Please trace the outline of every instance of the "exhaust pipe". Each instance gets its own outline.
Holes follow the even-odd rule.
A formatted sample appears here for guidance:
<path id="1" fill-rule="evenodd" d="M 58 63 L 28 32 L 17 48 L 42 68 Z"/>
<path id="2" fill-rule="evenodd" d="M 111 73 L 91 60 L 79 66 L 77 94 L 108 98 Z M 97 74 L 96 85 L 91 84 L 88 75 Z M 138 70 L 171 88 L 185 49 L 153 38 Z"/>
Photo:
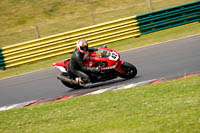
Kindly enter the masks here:
<path id="1" fill-rule="evenodd" d="M 77 84 L 79 83 L 75 81 L 75 80 L 67 78 L 67 77 L 61 75 L 57 75 L 57 79 L 62 80 L 62 81 L 67 82 L 71 84 Z"/>

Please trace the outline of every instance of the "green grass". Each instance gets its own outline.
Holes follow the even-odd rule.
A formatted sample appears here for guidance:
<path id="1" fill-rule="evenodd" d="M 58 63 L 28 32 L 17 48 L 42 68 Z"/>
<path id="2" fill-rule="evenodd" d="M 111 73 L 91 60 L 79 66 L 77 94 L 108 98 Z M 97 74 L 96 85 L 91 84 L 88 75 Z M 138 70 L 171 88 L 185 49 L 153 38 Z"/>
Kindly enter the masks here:
<path id="1" fill-rule="evenodd" d="M 138 47 L 145 46 L 157 43 L 179 38 L 191 35 L 199 34 L 200 32 L 200 27 L 198 22 L 194 22 L 196 23 L 193 23 L 177 27 L 161 31 L 152 33 L 151 34 L 147 34 L 137 38 L 132 38 L 124 40 L 111 43 L 107 44 L 108 48 L 112 48 L 118 50 L 116 51 L 121 51 L 129 49 Z M 64 55 L 48 59 L 31 63 L 7 69 L 7 70 L 0 72 L 0 78 L 4 78 L 7 77 L 24 73 L 30 72 L 47 68 L 51 67 L 51 64 L 54 62 L 67 58 L 68 58 L 72 55 L 67 54 L 65 55 Z"/>
<path id="2" fill-rule="evenodd" d="M 200 123 L 200 75 L 195 77 L 173 81 L 169 81 L 151 85 L 137 87 L 124 90 L 120 90 L 94 95 L 83 96 L 67 100 L 45 103 L 29 107 L 9 110 L 0 112 L 0 132 L 5 133 L 59 133 L 63 132 L 68 133 L 173 133 L 177 132 L 184 133 L 198 133 L 200 129 L 199 127 Z"/>
<path id="3" fill-rule="evenodd" d="M 131 16 L 145 13 L 149 12 L 149 8 L 146 0 L 91 0 L 1 0 L 0 3 L 0 26 L 0 47 L 2 47 L 31 40 L 36 39 L 35 29 L 35 25 L 38 25 L 40 31 L 41 37 L 45 37 L 51 35 L 72 30 L 75 29 L 113 20 Z M 156 10 L 162 9 L 195 1 L 196 0 L 152 0 L 153 9 Z M 94 21 L 93 19 L 91 13 L 94 17 Z"/>

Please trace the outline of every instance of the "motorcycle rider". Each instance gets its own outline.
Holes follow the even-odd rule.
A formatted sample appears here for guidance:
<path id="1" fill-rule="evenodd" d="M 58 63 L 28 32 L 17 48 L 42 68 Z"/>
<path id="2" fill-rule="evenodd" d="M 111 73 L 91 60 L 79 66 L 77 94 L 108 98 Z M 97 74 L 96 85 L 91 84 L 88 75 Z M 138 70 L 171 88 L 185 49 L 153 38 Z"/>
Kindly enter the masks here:
<path id="1" fill-rule="evenodd" d="M 84 57 L 87 52 L 93 52 L 98 50 L 98 48 L 88 48 L 88 44 L 86 40 L 82 39 L 81 39 L 77 41 L 77 44 L 76 42 L 77 47 L 73 53 L 69 64 L 69 72 L 70 72 L 79 77 L 81 78 L 76 78 L 76 81 L 81 85 L 88 83 L 90 83 L 91 82 L 89 77 L 86 73 L 90 72 L 95 73 L 96 73 L 100 72 L 100 68 L 92 67 L 87 67 L 84 63 Z"/>

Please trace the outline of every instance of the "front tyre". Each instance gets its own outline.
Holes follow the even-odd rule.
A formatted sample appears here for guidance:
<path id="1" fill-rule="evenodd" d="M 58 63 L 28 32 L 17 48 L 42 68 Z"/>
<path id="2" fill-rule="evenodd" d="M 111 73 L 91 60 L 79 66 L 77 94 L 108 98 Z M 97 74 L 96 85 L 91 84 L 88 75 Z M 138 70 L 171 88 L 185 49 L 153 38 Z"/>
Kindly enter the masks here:
<path id="1" fill-rule="evenodd" d="M 121 66 L 121 68 L 127 73 L 123 74 L 125 73 L 121 73 L 118 75 L 122 78 L 126 78 L 127 79 L 133 78 L 137 75 L 137 71 L 136 67 L 132 64 L 127 62 L 124 62 Z"/>

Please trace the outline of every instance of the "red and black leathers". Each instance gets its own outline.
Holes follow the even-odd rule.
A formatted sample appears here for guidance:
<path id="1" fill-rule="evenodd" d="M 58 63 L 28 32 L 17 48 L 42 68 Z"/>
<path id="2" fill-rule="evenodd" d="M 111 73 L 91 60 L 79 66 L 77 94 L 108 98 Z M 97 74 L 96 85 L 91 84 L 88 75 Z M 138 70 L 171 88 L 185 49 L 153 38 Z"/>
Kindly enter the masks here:
<path id="1" fill-rule="evenodd" d="M 85 73 L 92 72 L 98 72 L 99 70 L 94 67 L 87 67 L 84 63 L 84 55 L 86 54 L 80 53 L 77 49 L 73 52 L 69 65 L 69 72 L 70 72 L 77 76 L 81 77 L 81 81 L 82 80 L 86 83 L 90 82 L 89 76 Z M 93 52 L 97 50 L 97 48 L 88 48 L 88 52 Z"/>

